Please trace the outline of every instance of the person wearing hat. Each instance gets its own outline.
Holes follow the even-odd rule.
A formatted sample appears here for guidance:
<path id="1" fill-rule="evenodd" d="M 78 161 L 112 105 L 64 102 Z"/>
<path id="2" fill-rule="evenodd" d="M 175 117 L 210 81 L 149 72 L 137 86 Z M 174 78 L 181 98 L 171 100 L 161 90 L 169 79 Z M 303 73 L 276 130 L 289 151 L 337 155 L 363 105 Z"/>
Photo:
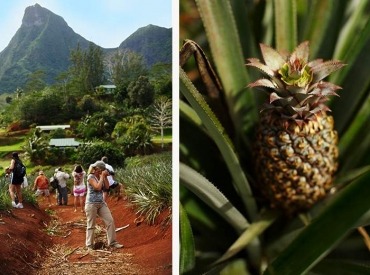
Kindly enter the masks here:
<path id="1" fill-rule="evenodd" d="M 67 181 L 70 177 L 70 175 L 68 173 L 64 172 L 62 167 L 59 167 L 54 175 L 58 181 L 58 195 L 57 202 L 58 200 L 58 205 L 67 205 L 68 203 L 68 198 Z"/>
<path id="2" fill-rule="evenodd" d="M 85 204 L 85 211 L 87 219 L 86 240 L 86 245 L 87 249 L 94 249 L 94 236 L 96 221 L 97 216 L 101 217 L 104 222 L 106 226 L 107 238 L 108 246 L 114 248 L 121 248 L 124 246 L 118 243 L 116 239 L 116 234 L 114 221 L 111 213 L 106 203 L 103 198 L 103 189 L 109 188 L 109 183 L 107 179 L 109 173 L 106 169 L 105 163 L 102 161 L 97 161 L 88 168 L 87 187 L 87 194 Z"/>
<path id="3" fill-rule="evenodd" d="M 23 177 L 19 176 L 14 173 L 15 168 L 18 163 L 22 164 L 22 161 L 21 161 L 17 152 L 13 152 L 12 155 L 12 159 L 9 167 L 9 171 L 11 171 L 10 183 L 9 190 L 12 201 L 12 206 L 16 208 L 23 208 L 23 199 L 21 190 L 21 186 L 24 180 Z M 15 200 L 17 196 L 18 202 L 16 205 Z"/>
<path id="4" fill-rule="evenodd" d="M 49 188 L 49 181 L 47 177 L 45 176 L 43 171 L 39 171 L 39 175 L 35 178 L 33 190 L 36 191 L 35 195 L 38 196 L 43 195 L 48 198 L 49 207 L 51 206 L 51 202 Z"/>

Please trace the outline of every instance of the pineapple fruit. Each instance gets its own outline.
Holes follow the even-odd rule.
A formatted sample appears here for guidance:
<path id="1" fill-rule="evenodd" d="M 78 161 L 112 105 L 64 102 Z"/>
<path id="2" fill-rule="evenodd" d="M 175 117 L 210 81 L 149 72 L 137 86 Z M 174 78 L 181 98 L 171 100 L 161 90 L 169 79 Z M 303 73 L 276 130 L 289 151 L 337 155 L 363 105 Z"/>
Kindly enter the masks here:
<path id="1" fill-rule="evenodd" d="M 328 96 L 337 95 L 335 91 L 342 88 L 331 83 L 323 81 L 325 77 L 344 66 L 340 61 L 324 61 L 320 59 L 309 61 L 309 41 L 300 44 L 291 54 L 281 53 L 264 44 L 260 45 L 264 63 L 255 58 L 248 59 L 247 65 L 257 68 L 269 77 L 260 79 L 248 85 L 250 87 L 261 87 L 270 94 L 268 101 L 263 107 L 260 113 L 260 122 L 257 130 L 255 150 L 257 184 L 262 193 L 271 202 L 271 207 L 282 209 L 286 214 L 291 215 L 308 210 L 318 201 L 325 197 L 331 187 L 334 174 L 337 168 L 337 159 L 338 155 L 337 142 L 338 138 L 335 130 L 333 117 L 326 113 L 331 110 L 324 104 L 328 100 Z"/>

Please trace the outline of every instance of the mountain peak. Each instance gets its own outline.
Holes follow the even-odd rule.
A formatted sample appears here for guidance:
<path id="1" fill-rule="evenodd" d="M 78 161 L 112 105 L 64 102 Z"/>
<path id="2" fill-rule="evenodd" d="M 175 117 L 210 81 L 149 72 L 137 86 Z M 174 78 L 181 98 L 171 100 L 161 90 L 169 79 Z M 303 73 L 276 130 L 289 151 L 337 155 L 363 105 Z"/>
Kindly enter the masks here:
<path id="1" fill-rule="evenodd" d="M 45 24 L 47 21 L 48 16 L 47 15 L 48 10 L 42 7 L 38 4 L 33 5 L 35 6 L 30 6 L 26 8 L 24 16 L 22 21 L 22 25 L 26 27 L 39 26 Z"/>
<path id="2" fill-rule="evenodd" d="M 67 71 L 70 65 L 70 54 L 72 49 L 76 49 L 78 44 L 83 50 L 88 48 L 90 42 L 74 31 L 61 16 L 57 15 L 38 4 L 26 8 L 21 26 L 13 37 L 8 45 L 0 54 L 0 94 L 13 91 L 18 87 L 23 87 L 28 79 L 29 75 L 37 70 L 42 70 L 46 73 L 44 79 L 45 83 L 50 84 L 55 83 L 55 78 L 62 72 Z M 135 35 L 127 39 L 127 43 L 122 43 L 122 46 L 143 55 L 148 67 L 158 62 L 167 63 L 171 63 L 171 30 L 158 27 L 150 24 L 142 29 L 143 31 L 138 30 Z M 109 49 L 110 52 L 118 49 Z M 165 35 L 161 32 L 165 31 Z"/>

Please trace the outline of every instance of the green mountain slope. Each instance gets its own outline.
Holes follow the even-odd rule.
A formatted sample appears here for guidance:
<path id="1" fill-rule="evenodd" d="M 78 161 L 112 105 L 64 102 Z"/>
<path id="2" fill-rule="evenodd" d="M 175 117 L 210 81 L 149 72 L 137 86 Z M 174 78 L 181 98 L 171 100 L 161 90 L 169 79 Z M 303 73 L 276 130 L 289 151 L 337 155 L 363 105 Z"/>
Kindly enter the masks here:
<path id="1" fill-rule="evenodd" d="M 12 94 L 18 87 L 22 88 L 26 82 L 30 74 L 38 70 L 43 70 L 45 73 L 45 82 L 48 84 L 53 84 L 57 75 L 67 70 L 70 64 L 70 51 L 80 44 L 82 49 L 87 48 L 90 42 L 78 34 L 73 31 L 62 17 L 53 13 L 47 9 L 36 4 L 33 6 L 27 7 L 20 27 L 8 45 L 0 54 L 0 94 L 8 92 Z M 158 63 L 171 63 L 172 55 L 171 45 L 172 37 L 172 29 L 168 29 L 151 25 L 139 29 L 123 42 L 119 47 L 120 49 L 127 48 L 143 55 L 145 60 L 149 66 Z M 103 52 L 107 53 L 117 50 L 119 48 L 108 49 L 103 48 Z"/>
<path id="2" fill-rule="evenodd" d="M 46 83 L 50 84 L 59 73 L 66 70 L 69 65 L 69 60 L 70 50 L 75 48 L 79 42 L 82 48 L 87 48 L 89 42 L 81 36 L 75 33 L 67 24 L 63 18 L 37 4 L 27 8 L 20 27 L 6 48 L 0 54 L 0 93 L 13 91 L 18 87 L 22 87 L 27 79 L 28 75 L 37 70 L 44 70 L 46 74 Z"/>
<path id="3" fill-rule="evenodd" d="M 158 62 L 163 63 L 168 63 L 168 64 L 172 62 L 172 30 L 170 27 L 169 29 L 156 26 L 152 25 L 148 25 L 148 26 L 140 28 L 123 42 L 120 44 L 119 49 L 129 49 L 138 53 L 142 55 L 148 66 L 151 66 Z"/>

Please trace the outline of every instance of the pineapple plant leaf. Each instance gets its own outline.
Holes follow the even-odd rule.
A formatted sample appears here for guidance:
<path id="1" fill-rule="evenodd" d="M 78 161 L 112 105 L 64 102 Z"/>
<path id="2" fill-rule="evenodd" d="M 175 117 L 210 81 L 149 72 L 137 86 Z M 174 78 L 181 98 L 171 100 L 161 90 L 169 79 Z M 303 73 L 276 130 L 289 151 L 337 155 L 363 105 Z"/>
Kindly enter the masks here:
<path id="1" fill-rule="evenodd" d="M 194 267 L 195 263 L 195 255 L 194 240 L 193 238 L 191 226 L 188 218 L 186 212 L 180 202 L 179 208 L 180 222 L 180 235 L 181 249 L 180 256 L 181 254 L 180 265 L 180 272 L 183 273 L 190 270 Z"/>
<path id="2" fill-rule="evenodd" d="M 350 229 L 356 225 L 356 221 L 370 209 L 370 201 L 369 203 L 370 189 L 367 187 L 370 180 L 370 173 L 367 173 L 356 180 L 335 198 L 330 203 L 310 225 L 295 238 L 293 242 L 273 261 L 264 274 L 301 274 L 308 271 L 313 265 L 321 260 L 336 245 L 349 233 Z M 348 201 L 353 201 L 354 207 L 349 208 L 348 206 Z M 305 253 L 297 253 L 297 251 L 305 251 Z M 308 238 L 311 241 L 307 242 Z"/>
<path id="3" fill-rule="evenodd" d="M 234 180 L 233 170 L 222 152 L 224 145 L 232 149 L 252 191 L 253 198 L 257 205 L 256 219 L 250 220 L 250 224 L 257 223 L 271 205 L 264 198 L 259 179 L 261 175 L 255 171 L 258 155 L 252 153 L 257 146 L 255 140 L 264 139 L 268 145 L 289 141 L 292 133 L 297 135 L 296 144 L 308 149 L 299 133 L 302 129 L 310 133 L 320 126 L 325 128 L 327 134 L 313 139 L 329 138 L 330 143 L 326 141 L 329 152 L 324 154 L 322 161 L 331 176 L 318 176 L 316 169 L 304 165 L 301 170 L 311 171 L 309 178 L 324 178 L 333 184 L 324 185 L 325 194 L 315 202 L 304 200 L 293 207 L 292 218 L 271 211 L 271 221 L 249 241 L 244 242 L 228 222 L 219 216 L 181 182 L 180 199 L 187 211 L 194 238 L 195 264 L 187 273 L 227 272 L 238 269 L 238 274 L 261 274 L 273 270 L 278 274 L 299 274 L 302 270 L 307 273 L 324 271 L 340 262 L 344 272 L 366 271 L 360 264 L 367 260 L 368 250 L 356 227 L 369 231 L 370 217 L 369 206 L 362 191 L 369 176 L 370 150 L 369 121 L 370 85 L 366 67 L 370 60 L 369 3 L 359 5 L 355 0 L 285 1 L 228 1 L 180 0 L 180 37 L 197 41 L 214 68 L 221 83 L 221 93 L 225 96 L 219 98 L 227 108 L 223 115 L 231 117 L 230 125 L 225 124 L 221 114 L 211 107 L 207 114 L 214 112 L 224 129 L 231 125 L 235 131 L 228 131 L 230 144 L 216 142 L 198 106 L 184 94 L 190 85 L 183 85 L 180 79 L 180 161 L 210 180 L 240 213 L 249 219 L 249 212 Z M 257 119 L 279 111 L 284 113 L 284 129 L 276 140 L 263 135 L 258 137 L 259 128 L 266 120 Z M 198 93 L 206 100 L 208 96 L 191 63 L 185 64 L 186 70 L 180 74 L 180 78 L 193 82 L 191 97 Z M 281 151 L 270 150 L 268 155 L 289 159 L 293 149 L 286 145 Z M 257 50 L 262 43 L 275 57 L 267 65 L 263 55 Z M 304 62 L 288 62 L 293 55 L 304 60 L 307 66 L 301 66 Z M 312 140 L 307 143 L 318 149 L 323 143 Z M 314 155 L 311 149 L 303 150 L 311 162 Z M 279 176 L 296 178 L 295 172 L 285 173 L 284 169 L 284 174 Z M 276 163 L 271 162 L 266 168 L 278 169 Z M 245 59 L 250 66 L 259 70 L 245 69 Z M 286 273 L 294 260 L 293 273 Z M 299 165 L 299 160 L 292 158 L 292 165 Z M 229 253 L 237 243 L 237 253 Z M 257 72 L 266 76 L 258 81 Z M 308 211 L 296 217 L 295 212 Z M 309 41 L 297 46 L 297 41 Z M 339 153 L 337 149 L 336 139 L 339 139 Z M 285 5 L 290 5 L 290 9 L 281 9 Z M 306 50 L 309 45 L 311 52 L 309 56 Z M 343 62 L 329 60 L 341 60 L 348 65 L 343 67 Z M 279 22 L 287 25 L 282 28 Z M 295 55 L 290 54 L 297 48 Z"/>
<path id="4" fill-rule="evenodd" d="M 185 186 L 200 198 L 213 209 L 217 212 L 235 228 L 239 233 L 244 231 L 249 225 L 248 221 L 245 218 L 225 197 L 216 187 L 200 174 L 191 168 L 184 164 L 180 164 L 180 179 L 183 185 Z"/>
<path id="5" fill-rule="evenodd" d="M 247 178 L 242 169 L 236 154 L 232 143 L 217 118 L 199 92 L 194 87 L 191 82 L 187 77 L 184 71 L 180 67 L 180 84 L 183 94 L 191 104 L 201 119 L 216 143 L 220 149 L 221 154 L 222 154 L 227 162 L 228 167 L 233 178 L 236 188 L 241 195 L 245 204 L 248 215 L 251 219 L 255 219 L 257 215 L 257 207 L 254 199 L 251 193 L 251 189 Z"/>

